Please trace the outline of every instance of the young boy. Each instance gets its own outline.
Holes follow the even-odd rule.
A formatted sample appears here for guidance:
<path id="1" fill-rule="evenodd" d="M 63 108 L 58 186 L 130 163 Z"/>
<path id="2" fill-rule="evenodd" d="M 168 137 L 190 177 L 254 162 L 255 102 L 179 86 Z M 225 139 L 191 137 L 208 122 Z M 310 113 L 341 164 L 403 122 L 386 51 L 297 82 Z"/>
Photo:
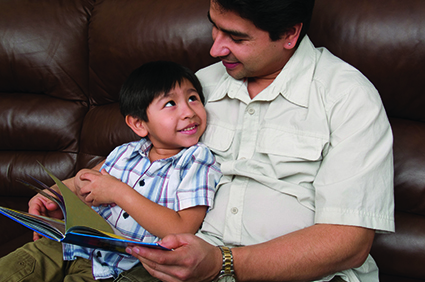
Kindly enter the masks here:
<path id="1" fill-rule="evenodd" d="M 205 145 L 198 142 L 206 127 L 206 113 L 203 106 L 204 98 L 200 84 L 196 76 L 188 69 L 173 62 L 149 62 L 132 72 L 122 87 L 120 94 L 120 108 L 127 124 L 135 133 L 143 138 L 139 141 L 121 145 L 111 152 L 103 164 L 101 172 L 87 169 L 80 171 L 73 180 L 75 191 L 103 217 L 126 236 L 148 242 L 154 242 L 168 234 L 177 233 L 195 233 L 201 225 L 207 210 L 212 204 L 216 186 L 220 178 L 221 174 L 212 154 Z M 140 262 L 135 258 L 129 255 L 82 247 L 63 243 L 63 261 L 55 262 L 62 253 L 61 244 L 44 238 L 28 244 L 0 260 L 0 273 L 6 278 L 5 268 L 10 266 L 9 261 L 18 259 L 19 252 L 33 257 L 38 263 L 35 267 L 40 269 L 27 275 L 26 280 L 18 281 L 63 281 L 66 276 L 80 276 L 78 281 L 90 281 L 100 279 L 111 281 L 123 271 L 131 268 Z M 14 271 L 21 280 L 23 271 Z M 42 247 L 34 247 L 35 243 Z M 46 272 L 52 273 L 47 276 Z"/>

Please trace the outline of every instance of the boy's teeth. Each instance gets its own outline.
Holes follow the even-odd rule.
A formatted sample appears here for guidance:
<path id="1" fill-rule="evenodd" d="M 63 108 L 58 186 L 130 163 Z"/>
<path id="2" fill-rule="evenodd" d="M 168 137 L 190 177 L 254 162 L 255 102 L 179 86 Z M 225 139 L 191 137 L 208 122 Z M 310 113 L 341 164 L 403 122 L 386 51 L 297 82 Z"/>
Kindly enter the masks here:
<path id="1" fill-rule="evenodd" d="M 187 131 L 192 130 L 196 127 L 194 126 L 192 126 L 192 127 L 184 129 L 183 130 L 183 131 Z"/>

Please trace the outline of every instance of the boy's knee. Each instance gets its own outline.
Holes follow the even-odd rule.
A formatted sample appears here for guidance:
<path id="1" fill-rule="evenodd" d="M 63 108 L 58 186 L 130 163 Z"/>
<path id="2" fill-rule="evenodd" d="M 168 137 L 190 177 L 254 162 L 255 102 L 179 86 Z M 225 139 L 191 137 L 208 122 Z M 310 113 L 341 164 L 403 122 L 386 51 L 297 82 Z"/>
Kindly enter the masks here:
<path id="1" fill-rule="evenodd" d="M 30 242 L 19 248 L 13 252 L 0 259 L 0 282 L 13 282 L 17 281 L 22 282 L 32 282 L 59 281 L 63 275 L 62 270 L 63 264 L 61 243 L 44 238 L 43 238 L 34 242 Z"/>
<path id="2" fill-rule="evenodd" d="M 17 250 L 1 258 L 0 259 L 0 281 L 6 282 L 29 281 L 35 281 L 28 278 L 34 273 L 36 261 L 35 258 L 26 252 L 18 248 Z"/>

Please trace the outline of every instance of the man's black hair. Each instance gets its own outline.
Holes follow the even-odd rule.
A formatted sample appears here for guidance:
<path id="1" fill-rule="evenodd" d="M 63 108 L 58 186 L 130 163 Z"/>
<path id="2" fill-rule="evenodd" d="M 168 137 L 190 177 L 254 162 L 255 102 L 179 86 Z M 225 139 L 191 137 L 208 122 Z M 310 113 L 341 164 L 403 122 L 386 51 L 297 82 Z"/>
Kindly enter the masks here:
<path id="1" fill-rule="evenodd" d="M 187 79 L 194 87 L 198 93 L 203 104 L 205 100 L 202 90 L 201 84 L 195 74 L 188 68 L 176 63 L 167 61 L 156 61 L 144 64 L 132 72 L 121 87 L 119 98 L 120 108 L 121 113 L 124 117 L 128 115 L 139 118 L 145 121 L 148 121 L 147 112 L 146 113 L 148 107 L 155 98 L 169 92 L 176 87 L 176 84 L 181 85 L 184 79 Z"/>
<path id="2" fill-rule="evenodd" d="M 300 42 L 307 32 L 311 20 L 314 4 L 314 0 L 213 0 L 214 3 L 219 4 L 224 11 L 232 11 L 244 18 L 250 21 L 258 28 L 268 32 L 271 40 L 274 41 L 279 40 L 288 31 L 294 26 L 299 23 L 303 23 L 303 25 L 298 42 Z"/>

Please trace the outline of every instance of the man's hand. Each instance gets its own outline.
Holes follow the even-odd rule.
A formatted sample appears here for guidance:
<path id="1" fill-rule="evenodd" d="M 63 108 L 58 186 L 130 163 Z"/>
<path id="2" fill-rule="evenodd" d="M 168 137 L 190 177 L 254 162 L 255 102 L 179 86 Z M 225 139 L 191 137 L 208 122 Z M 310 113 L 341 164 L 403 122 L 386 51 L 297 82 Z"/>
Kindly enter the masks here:
<path id="1" fill-rule="evenodd" d="M 28 212 L 31 214 L 40 215 L 54 218 L 63 219 L 63 215 L 61 210 L 59 206 L 54 202 L 53 202 L 40 194 L 36 194 L 28 203 L 29 207 Z M 35 241 L 41 238 L 42 236 L 35 232 L 33 234 L 33 240 Z M 46 193 L 50 193 L 50 192 L 46 190 Z"/>
<path id="2" fill-rule="evenodd" d="M 140 247 L 128 247 L 126 251 L 139 259 L 147 271 L 153 276 L 163 281 L 212 281 L 218 274 L 222 265 L 222 255 L 219 248 L 209 244 L 194 235 L 189 234 L 168 235 L 159 243 L 164 247 L 172 249 L 174 251 L 166 251 Z"/>

